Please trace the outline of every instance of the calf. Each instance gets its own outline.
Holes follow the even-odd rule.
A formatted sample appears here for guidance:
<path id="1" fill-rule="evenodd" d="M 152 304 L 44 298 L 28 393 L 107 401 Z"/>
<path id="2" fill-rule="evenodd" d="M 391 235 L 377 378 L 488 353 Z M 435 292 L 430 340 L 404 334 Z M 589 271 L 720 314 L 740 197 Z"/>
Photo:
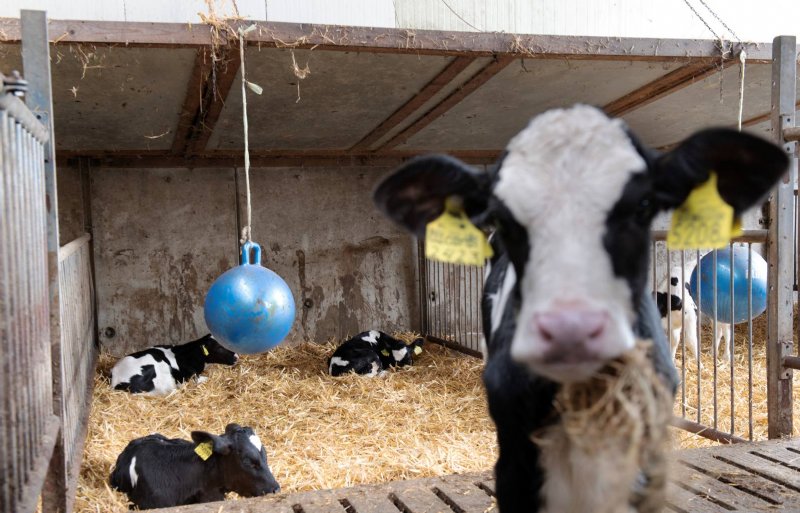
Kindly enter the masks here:
<path id="1" fill-rule="evenodd" d="M 132 440 L 118 457 L 109 479 L 111 487 L 126 494 L 132 503 L 140 509 L 158 508 L 223 500 L 226 493 L 232 491 L 240 495 L 250 497 L 280 492 L 280 488 L 268 466 L 266 452 L 259 438 L 250 427 L 242 427 L 236 424 L 227 424 L 224 434 L 215 435 L 202 431 L 192 431 L 191 436 L 193 442 L 181 439 L 169 439 L 158 433 Z"/>
<path id="2" fill-rule="evenodd" d="M 403 367 L 412 364 L 415 355 L 419 354 L 422 350 L 423 338 L 418 338 L 408 345 L 403 341 L 392 337 L 380 331 L 372 330 L 367 332 L 363 332 L 344 342 L 335 350 L 328 362 L 329 373 L 333 376 L 338 376 L 350 372 L 373 377 L 393 366 Z"/>
<path id="3" fill-rule="evenodd" d="M 698 335 L 698 308 L 689 291 L 689 284 L 685 283 L 680 287 L 681 267 L 675 267 L 670 271 L 670 276 L 662 281 L 656 293 L 656 299 L 663 327 L 670 333 L 671 353 L 674 360 L 677 348 L 680 343 L 681 332 L 684 333 L 685 345 L 699 363 L 700 357 Z M 732 346 L 733 342 L 730 324 L 717 321 L 713 344 L 718 348 L 720 340 L 724 342 L 723 359 L 730 364 L 732 360 Z M 690 269 L 686 275 L 690 276 L 694 269 Z M 668 294 L 669 296 L 669 309 L 667 308 Z M 669 320 L 666 319 L 669 311 Z"/>
<path id="4" fill-rule="evenodd" d="M 416 158 L 382 181 L 373 197 L 383 213 L 423 238 L 427 224 L 442 215 L 446 202 L 459 205 L 474 223 L 495 232 L 492 243 L 495 255 L 485 285 L 482 314 L 488 353 L 483 376 L 490 414 L 497 428 L 499 457 L 495 467 L 497 500 L 501 513 L 580 511 L 616 512 L 636 510 L 643 502 L 634 492 L 646 483 L 657 481 L 653 495 L 663 498 L 663 483 L 647 474 L 620 468 L 575 444 L 553 443 L 564 431 L 554 399 L 562 386 L 583 381 L 633 347 L 636 338 L 653 339 L 650 363 L 673 392 L 678 381 L 653 298 L 646 290 L 651 221 L 658 212 L 678 208 L 697 185 L 707 182 L 712 170 L 717 173 L 719 194 L 738 214 L 764 197 L 786 168 L 788 160 L 780 148 L 753 136 L 722 128 L 697 132 L 668 153 L 657 155 L 642 146 L 620 120 L 612 120 L 596 108 L 580 105 L 567 109 L 549 111 L 538 116 L 509 143 L 497 167 L 484 174 L 446 155 Z"/>
<path id="5" fill-rule="evenodd" d="M 238 361 L 238 355 L 222 346 L 209 334 L 200 339 L 178 346 L 161 345 L 131 354 L 118 361 L 112 369 L 112 379 L 111 386 L 116 389 L 136 393 L 144 393 L 148 395 L 166 395 L 175 390 L 178 384 L 202 373 L 208 363 L 232 365 Z"/>

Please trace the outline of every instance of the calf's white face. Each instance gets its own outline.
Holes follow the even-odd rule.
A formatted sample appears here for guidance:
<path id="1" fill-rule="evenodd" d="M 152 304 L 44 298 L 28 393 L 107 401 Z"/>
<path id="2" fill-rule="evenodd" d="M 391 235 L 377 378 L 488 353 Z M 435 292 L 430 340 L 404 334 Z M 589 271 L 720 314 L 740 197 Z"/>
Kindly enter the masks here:
<path id="1" fill-rule="evenodd" d="M 520 283 L 521 307 L 511 349 L 512 357 L 541 374 L 560 381 L 587 378 L 606 361 L 633 347 L 634 339 L 631 327 L 634 319 L 633 299 L 629 284 L 614 272 L 609 252 L 603 242 L 607 218 L 633 174 L 644 173 L 647 164 L 633 145 L 620 120 L 611 120 L 594 108 L 582 106 L 569 110 L 552 111 L 536 118 L 509 143 L 507 154 L 499 170 L 494 193 L 527 234 L 529 251 Z"/>

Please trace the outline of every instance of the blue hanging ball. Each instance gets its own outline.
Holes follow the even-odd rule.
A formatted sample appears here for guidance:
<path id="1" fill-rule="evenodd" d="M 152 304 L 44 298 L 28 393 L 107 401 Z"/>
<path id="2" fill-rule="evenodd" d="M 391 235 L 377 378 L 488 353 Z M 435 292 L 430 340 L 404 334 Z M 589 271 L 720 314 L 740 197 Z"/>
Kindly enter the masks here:
<path id="1" fill-rule="evenodd" d="M 279 275 L 260 265 L 261 247 L 257 244 L 249 241 L 242 246 L 241 264 L 225 272 L 211 286 L 206 296 L 204 308 L 205 321 L 212 335 L 226 348 L 237 353 L 252 354 L 266 351 L 276 346 L 289 334 L 295 317 L 295 305 L 293 296 L 287 284 Z M 254 262 L 250 263 L 249 255 L 252 248 L 255 254 Z"/>
<path id="2" fill-rule="evenodd" d="M 718 250 L 716 260 L 717 320 L 726 323 L 731 324 L 731 302 L 733 299 L 733 323 L 745 322 L 763 313 L 767 305 L 767 276 L 768 266 L 765 260 L 756 252 L 750 252 L 746 246 L 735 246 L 733 252 L 733 287 L 731 291 L 731 252 L 729 248 Z M 698 266 L 693 270 L 689 283 L 689 287 L 692 298 L 698 303 L 703 314 L 713 318 L 714 312 L 714 252 L 712 251 L 701 258 Z M 751 253 L 752 278 L 751 301 L 752 317 L 748 310 L 748 253 Z M 697 274 L 700 268 L 700 301 L 697 292 Z"/>

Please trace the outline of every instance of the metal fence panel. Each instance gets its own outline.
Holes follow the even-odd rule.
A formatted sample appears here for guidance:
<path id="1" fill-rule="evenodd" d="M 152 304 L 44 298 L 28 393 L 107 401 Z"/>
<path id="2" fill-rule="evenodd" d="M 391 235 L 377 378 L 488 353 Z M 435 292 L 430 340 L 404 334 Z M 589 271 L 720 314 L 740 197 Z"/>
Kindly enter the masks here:
<path id="1" fill-rule="evenodd" d="M 44 179 L 44 144 L 47 132 L 19 99 L 6 95 L 0 98 L 0 335 L 3 367 L 0 390 L 0 506 L 6 511 L 26 512 L 35 510 L 53 448 L 58 428 L 58 419 L 53 414 L 52 393 L 47 246 L 47 227 Z"/>

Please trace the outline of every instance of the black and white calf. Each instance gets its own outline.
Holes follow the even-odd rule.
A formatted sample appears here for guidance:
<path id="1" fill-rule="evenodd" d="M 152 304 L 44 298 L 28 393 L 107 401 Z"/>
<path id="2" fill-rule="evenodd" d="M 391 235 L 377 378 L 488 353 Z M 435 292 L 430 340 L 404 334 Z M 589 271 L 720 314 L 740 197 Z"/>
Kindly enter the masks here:
<path id="1" fill-rule="evenodd" d="M 228 423 L 224 434 L 215 435 L 202 431 L 193 431 L 191 435 L 193 442 L 181 439 L 169 439 L 158 433 L 132 440 L 118 457 L 109 479 L 111 487 L 124 493 L 140 509 L 158 508 L 224 500 L 226 492 L 233 491 L 240 495 L 250 497 L 280 492 L 280 487 L 268 466 L 266 451 L 259 438 L 251 428 Z M 201 444 L 206 444 L 207 450 L 203 457 L 194 450 Z"/>
<path id="2" fill-rule="evenodd" d="M 112 379 L 111 386 L 116 389 L 136 393 L 144 393 L 150 395 L 166 395 L 175 390 L 178 384 L 202 373 L 208 363 L 232 365 L 238 361 L 238 355 L 220 345 L 209 333 L 200 339 L 177 346 L 161 345 L 131 354 L 119 360 L 112 369 Z M 197 378 L 200 382 L 206 378 Z"/>
<path id="3" fill-rule="evenodd" d="M 328 362 L 329 373 L 333 376 L 338 376 L 351 372 L 372 377 L 376 376 L 390 367 L 395 366 L 400 367 L 411 365 L 415 356 L 422 352 L 423 338 L 417 338 L 410 344 L 390 336 L 378 330 L 371 330 L 357 335 L 341 344 L 334 352 Z"/>
<path id="4" fill-rule="evenodd" d="M 663 327 L 670 334 L 671 352 L 674 359 L 683 332 L 685 348 L 686 346 L 698 362 L 700 355 L 698 336 L 698 308 L 689 291 L 689 284 L 685 282 L 681 284 L 682 267 L 673 267 L 669 276 L 663 279 L 656 292 L 656 299 Z M 732 333 L 730 324 L 717 321 L 715 335 L 713 343 L 718 348 L 721 340 L 723 343 L 723 360 L 730 364 L 732 360 Z M 693 267 L 686 272 L 684 276 L 692 276 Z M 669 320 L 667 320 L 668 305 L 669 300 Z"/>
<path id="5" fill-rule="evenodd" d="M 414 159 L 384 180 L 375 191 L 375 202 L 387 215 L 422 238 L 427 224 L 442 214 L 446 200 L 459 201 L 474 223 L 496 232 L 492 242 L 495 253 L 485 287 L 482 308 L 488 354 L 484 374 L 490 413 L 498 430 L 499 458 L 495 466 L 497 499 L 501 513 L 548 511 L 628 512 L 639 508 L 635 491 L 647 477 L 580 448 L 552 442 L 563 431 L 553 400 L 561 384 L 586 380 L 606 364 L 632 348 L 637 338 L 653 339 L 652 365 L 674 391 L 678 380 L 652 295 L 646 289 L 651 223 L 656 213 L 680 206 L 696 186 L 707 181 L 712 170 L 717 172 L 720 196 L 739 213 L 762 199 L 787 167 L 787 158 L 779 148 L 759 138 L 727 129 L 704 130 L 693 135 L 669 152 L 659 156 L 641 146 L 621 120 L 610 119 L 597 108 L 580 105 L 567 109 L 549 111 L 538 116 L 510 142 L 498 166 L 490 173 L 479 172 L 455 159 L 443 156 L 428 156 Z"/>

